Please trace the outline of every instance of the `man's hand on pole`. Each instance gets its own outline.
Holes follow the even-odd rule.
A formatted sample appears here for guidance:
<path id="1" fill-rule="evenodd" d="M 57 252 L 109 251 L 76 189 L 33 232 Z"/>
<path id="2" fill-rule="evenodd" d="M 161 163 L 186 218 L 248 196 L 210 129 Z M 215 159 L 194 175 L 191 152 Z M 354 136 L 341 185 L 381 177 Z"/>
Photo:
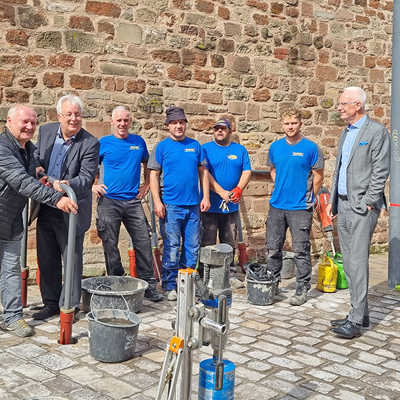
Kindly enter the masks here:
<path id="1" fill-rule="evenodd" d="M 56 203 L 56 207 L 64 212 L 69 213 L 71 212 L 76 215 L 78 211 L 78 206 L 74 201 L 67 197 L 63 197 Z"/>
<path id="2" fill-rule="evenodd" d="M 61 188 L 61 184 L 69 185 L 69 184 L 68 180 L 55 180 L 53 183 L 53 188 L 57 191 L 61 193 L 62 193 L 66 192 Z"/>

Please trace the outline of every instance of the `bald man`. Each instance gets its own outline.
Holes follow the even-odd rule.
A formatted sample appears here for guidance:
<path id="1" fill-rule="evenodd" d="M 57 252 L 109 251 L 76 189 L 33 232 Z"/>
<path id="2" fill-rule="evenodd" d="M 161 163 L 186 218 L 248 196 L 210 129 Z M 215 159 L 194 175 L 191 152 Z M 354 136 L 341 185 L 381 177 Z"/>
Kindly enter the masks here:
<path id="1" fill-rule="evenodd" d="M 34 145 L 30 142 L 36 129 L 37 119 L 35 111 L 28 106 L 18 105 L 9 109 L 5 131 L 0 136 L 0 258 L 0 283 L 3 312 L 3 322 L 0 327 L 4 330 L 13 331 L 17 336 L 24 337 L 30 336 L 34 333 L 32 327 L 27 324 L 23 317 L 21 294 L 21 269 L 19 261 L 23 229 L 22 212 L 27 202 L 28 197 L 66 212 L 77 213 L 77 205 L 71 200 L 52 188 L 44 186 L 35 178 Z"/>
<path id="2" fill-rule="evenodd" d="M 131 238 L 134 247 L 139 278 L 147 281 L 149 285 L 145 292 L 144 296 L 154 302 L 163 301 L 163 296 L 157 289 L 157 282 L 153 275 L 153 269 L 152 252 L 148 226 L 141 201 L 149 190 L 149 174 L 147 168 L 148 153 L 146 144 L 142 137 L 136 134 L 128 133 L 132 123 L 131 112 L 125 106 L 116 106 L 112 112 L 112 118 L 113 134 L 100 138 L 100 160 L 103 183 L 93 185 L 92 190 L 98 197 L 97 217 L 96 222 L 98 233 L 102 241 L 108 275 L 124 275 L 118 244 L 120 228 L 123 223 Z M 143 165 L 144 184 L 140 186 L 140 178 Z"/>

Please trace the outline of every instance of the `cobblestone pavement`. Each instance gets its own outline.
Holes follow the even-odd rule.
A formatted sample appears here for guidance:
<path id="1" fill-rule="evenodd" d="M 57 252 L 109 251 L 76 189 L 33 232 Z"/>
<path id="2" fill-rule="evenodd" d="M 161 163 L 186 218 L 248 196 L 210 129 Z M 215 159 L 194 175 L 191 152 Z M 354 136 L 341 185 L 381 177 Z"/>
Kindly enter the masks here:
<path id="1" fill-rule="evenodd" d="M 292 307 L 288 301 L 294 287 L 294 279 L 285 281 L 280 301 L 271 306 L 264 307 L 248 305 L 244 288 L 235 290 L 233 303 L 230 313 L 231 328 L 225 357 L 236 364 L 235 399 L 243 400 L 286 399 L 308 399 L 312 400 L 341 399 L 347 400 L 378 399 L 400 399 L 400 293 L 387 288 L 387 255 L 373 255 L 371 259 L 371 266 L 369 300 L 372 325 L 360 338 L 349 340 L 339 339 L 329 331 L 329 321 L 346 315 L 348 308 L 348 291 L 344 290 L 329 294 L 312 290 L 310 299 L 304 306 Z M 0 399 L 59 400 L 131 399 L 144 400 L 154 399 L 166 344 L 172 334 L 171 323 L 175 316 L 172 304 L 166 301 L 156 304 L 145 301 L 143 311 L 139 314 L 142 319 L 136 347 L 137 356 L 129 361 L 113 364 L 99 362 L 90 357 L 87 318 L 83 319 L 73 325 L 73 336 L 78 338 L 77 345 L 57 345 L 59 327 L 57 318 L 45 323 L 37 323 L 29 318 L 33 311 L 26 308 L 26 315 L 36 331 L 36 335 L 25 340 L 0 330 Z M 197 351 L 194 356 L 193 399 L 197 399 L 196 392 L 200 359 L 209 358 L 210 348 L 202 348 L 201 352 Z M 31 305 L 39 302 L 40 296 L 36 286 L 30 286 L 28 300 Z"/>

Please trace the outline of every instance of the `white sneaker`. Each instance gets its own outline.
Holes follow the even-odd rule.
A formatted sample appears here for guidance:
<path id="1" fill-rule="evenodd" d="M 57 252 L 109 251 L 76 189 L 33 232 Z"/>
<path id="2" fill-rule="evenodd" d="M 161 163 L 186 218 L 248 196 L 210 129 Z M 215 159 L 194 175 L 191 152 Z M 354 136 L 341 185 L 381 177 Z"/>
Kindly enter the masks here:
<path id="1" fill-rule="evenodd" d="M 173 301 L 177 300 L 177 294 L 176 290 L 170 290 L 172 291 L 167 291 L 167 300 L 169 301 Z"/>
<path id="2" fill-rule="evenodd" d="M 16 336 L 23 337 L 27 337 L 31 336 L 35 333 L 34 332 L 33 328 L 29 325 L 27 323 L 23 318 L 18 319 L 20 320 L 15 321 L 8 325 L 6 325 L 3 321 L 1 328 L 1 329 L 14 332 Z"/>

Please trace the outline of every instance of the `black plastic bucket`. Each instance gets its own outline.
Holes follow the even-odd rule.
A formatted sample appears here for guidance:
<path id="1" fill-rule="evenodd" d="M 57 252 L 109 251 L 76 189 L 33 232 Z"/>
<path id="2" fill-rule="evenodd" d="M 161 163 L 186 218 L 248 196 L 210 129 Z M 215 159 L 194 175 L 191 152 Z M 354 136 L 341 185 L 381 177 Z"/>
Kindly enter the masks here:
<path id="1" fill-rule="evenodd" d="M 267 281 L 260 281 L 248 278 L 246 280 L 248 302 L 255 305 L 259 305 L 263 306 L 272 304 L 274 299 L 275 291 L 275 287 L 274 282 L 269 280 Z"/>
<path id="2" fill-rule="evenodd" d="M 123 310 L 115 309 L 103 309 L 89 312 L 88 316 L 89 340 L 90 353 L 92 357 L 99 361 L 112 363 L 125 361 L 134 357 L 137 336 L 141 320 L 135 313 Z"/>

